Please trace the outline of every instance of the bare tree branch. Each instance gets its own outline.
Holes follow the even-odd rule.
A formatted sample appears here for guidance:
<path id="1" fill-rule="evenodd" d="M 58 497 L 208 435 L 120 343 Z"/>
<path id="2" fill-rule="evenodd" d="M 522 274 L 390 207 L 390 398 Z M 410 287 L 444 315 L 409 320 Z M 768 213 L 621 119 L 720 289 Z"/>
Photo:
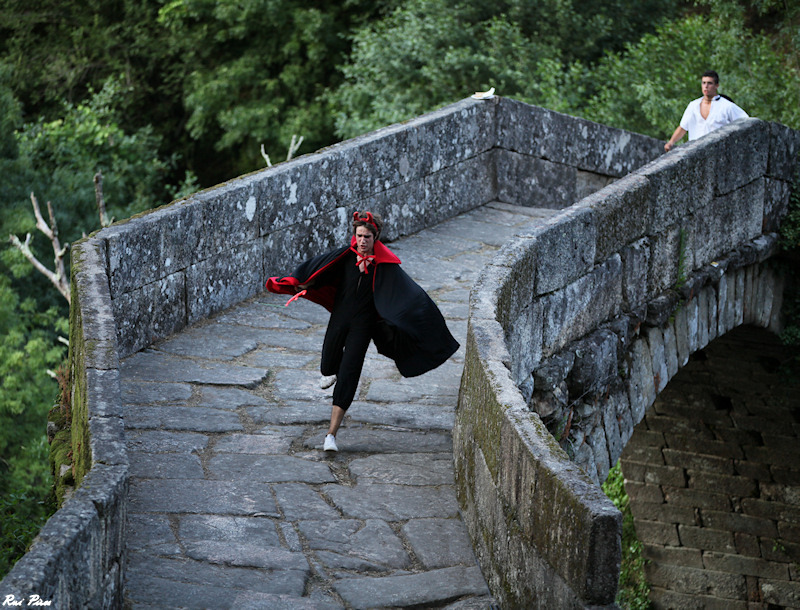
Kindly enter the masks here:
<path id="1" fill-rule="evenodd" d="M 291 160 L 299 148 L 305 137 L 293 134 L 289 147 L 286 159 L 286 161 Z M 268 168 L 273 166 L 268 154 L 266 154 L 264 144 L 261 144 L 260 150 L 262 155 Z"/>
<path id="2" fill-rule="evenodd" d="M 293 133 L 287 156 L 287 161 L 291 160 L 299 148 L 303 141 L 305 137 L 301 136 L 297 140 L 297 136 Z"/>
<path id="3" fill-rule="evenodd" d="M 266 154 L 264 145 L 262 142 L 261 146 L 260 151 L 261 149 L 261 154 L 265 161 L 267 168 L 272 167 L 272 163 L 271 162 L 268 154 Z"/>
<path id="4" fill-rule="evenodd" d="M 55 271 L 51 271 L 35 257 L 30 247 L 32 236 L 28 232 L 24 244 L 14 235 L 9 236 L 10 241 L 36 269 L 46 277 L 58 290 L 69 304 L 71 299 L 69 281 L 65 272 L 64 257 L 67 251 L 67 247 L 62 248 L 58 236 L 58 229 L 51 202 L 47 203 L 50 220 L 49 226 L 42 216 L 38 201 L 33 193 L 31 193 L 31 200 L 36 222 L 36 227 L 51 241 L 54 253 Z"/>
<path id="5" fill-rule="evenodd" d="M 54 285 L 66 300 L 70 304 L 70 294 L 69 283 L 64 276 L 50 270 L 41 263 L 35 256 L 30 249 L 31 236 L 29 232 L 24 243 L 21 242 L 16 235 L 9 235 L 10 241 L 25 257 L 28 261 Z"/>
<path id="6" fill-rule="evenodd" d="M 108 217 L 106 210 L 106 205 L 104 199 L 102 187 L 102 182 L 103 178 L 101 172 L 98 171 L 94 177 L 96 203 L 99 214 L 101 229 L 111 225 L 114 219 Z"/>

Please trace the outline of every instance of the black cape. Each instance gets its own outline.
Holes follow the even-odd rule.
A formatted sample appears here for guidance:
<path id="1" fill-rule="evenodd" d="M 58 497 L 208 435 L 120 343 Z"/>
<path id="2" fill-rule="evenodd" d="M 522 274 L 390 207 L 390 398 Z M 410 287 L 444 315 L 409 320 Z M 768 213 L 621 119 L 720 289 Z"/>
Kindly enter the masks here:
<path id="1" fill-rule="evenodd" d="M 378 324 L 372 338 L 379 353 L 393 359 L 402 377 L 412 377 L 423 374 L 441 365 L 458 349 L 459 345 L 450 332 L 438 307 L 422 288 L 401 269 L 399 260 L 381 241 L 375 241 L 375 266 L 370 271 L 375 307 L 381 319 Z M 332 310 L 337 286 L 349 247 L 343 247 L 314 257 L 299 265 L 290 276 L 269 278 L 266 288 L 272 292 L 295 295 L 298 285 L 312 283 L 303 297 Z"/>

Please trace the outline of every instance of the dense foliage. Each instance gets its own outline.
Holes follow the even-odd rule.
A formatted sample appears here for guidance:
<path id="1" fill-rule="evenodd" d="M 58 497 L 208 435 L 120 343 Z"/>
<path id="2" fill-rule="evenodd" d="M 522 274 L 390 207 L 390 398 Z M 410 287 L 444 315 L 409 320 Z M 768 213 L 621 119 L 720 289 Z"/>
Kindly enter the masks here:
<path id="1" fill-rule="evenodd" d="M 92 176 L 101 171 L 109 214 L 119 219 L 186 193 L 262 167 L 261 144 L 275 158 L 281 157 L 294 133 L 305 137 L 300 154 L 436 108 L 493 86 L 503 95 L 667 139 L 689 100 L 699 95 L 698 74 L 711 66 L 722 74 L 722 89 L 752 115 L 800 128 L 800 7 L 780 0 L 546 0 L 501 0 L 491 3 L 475 0 L 19 0 L 0 1 L 0 236 L 32 234 L 32 251 L 42 262 L 52 265 L 52 244 L 35 230 L 29 194 L 53 203 L 63 245 L 99 227 Z M 20 548 L 20 528 L 7 522 L 8 507 L 30 500 L 17 511 L 18 523 L 37 522 L 47 486 L 45 420 L 58 392 L 52 373 L 65 358 L 66 303 L 14 248 L 0 250 L 0 497 L 8 500 L 0 511 L 1 545 Z M 15 532 L 13 545 L 1 537 Z"/>

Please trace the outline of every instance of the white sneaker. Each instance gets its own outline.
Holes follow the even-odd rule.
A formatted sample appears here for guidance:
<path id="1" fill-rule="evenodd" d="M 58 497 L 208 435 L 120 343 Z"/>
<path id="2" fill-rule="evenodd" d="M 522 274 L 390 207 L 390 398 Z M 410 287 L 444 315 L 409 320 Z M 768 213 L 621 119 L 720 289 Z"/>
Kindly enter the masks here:
<path id="1" fill-rule="evenodd" d="M 333 452 L 338 452 L 338 448 L 336 444 L 334 435 L 330 434 L 327 434 L 324 441 L 323 450 Z"/>
<path id="2" fill-rule="evenodd" d="M 321 389 L 326 389 L 332 386 L 336 383 L 337 379 L 337 375 L 331 375 L 329 376 L 322 376 L 319 383 Z"/>

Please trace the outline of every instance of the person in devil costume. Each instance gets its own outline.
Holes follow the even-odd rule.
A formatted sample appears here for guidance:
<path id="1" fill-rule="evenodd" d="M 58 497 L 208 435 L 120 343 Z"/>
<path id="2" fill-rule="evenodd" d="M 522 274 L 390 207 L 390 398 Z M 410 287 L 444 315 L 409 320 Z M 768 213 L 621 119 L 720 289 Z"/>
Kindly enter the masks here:
<path id="1" fill-rule="evenodd" d="M 269 278 L 266 287 L 271 292 L 294 295 L 287 303 L 301 297 L 321 305 L 331 312 L 322 350 L 320 369 L 323 376 L 336 376 L 330 424 L 323 448 L 327 451 L 338 451 L 335 437 L 347 410 L 353 401 L 370 340 L 374 342 L 378 352 L 393 359 L 402 376 L 411 377 L 423 374 L 441 365 L 458 349 L 459 345 L 450 332 L 439 309 L 425 291 L 400 268 L 401 260 L 378 240 L 384 224 L 379 216 L 370 212 L 355 212 L 353 216 L 353 233 L 350 244 L 312 258 L 299 265 L 290 276 Z"/>

